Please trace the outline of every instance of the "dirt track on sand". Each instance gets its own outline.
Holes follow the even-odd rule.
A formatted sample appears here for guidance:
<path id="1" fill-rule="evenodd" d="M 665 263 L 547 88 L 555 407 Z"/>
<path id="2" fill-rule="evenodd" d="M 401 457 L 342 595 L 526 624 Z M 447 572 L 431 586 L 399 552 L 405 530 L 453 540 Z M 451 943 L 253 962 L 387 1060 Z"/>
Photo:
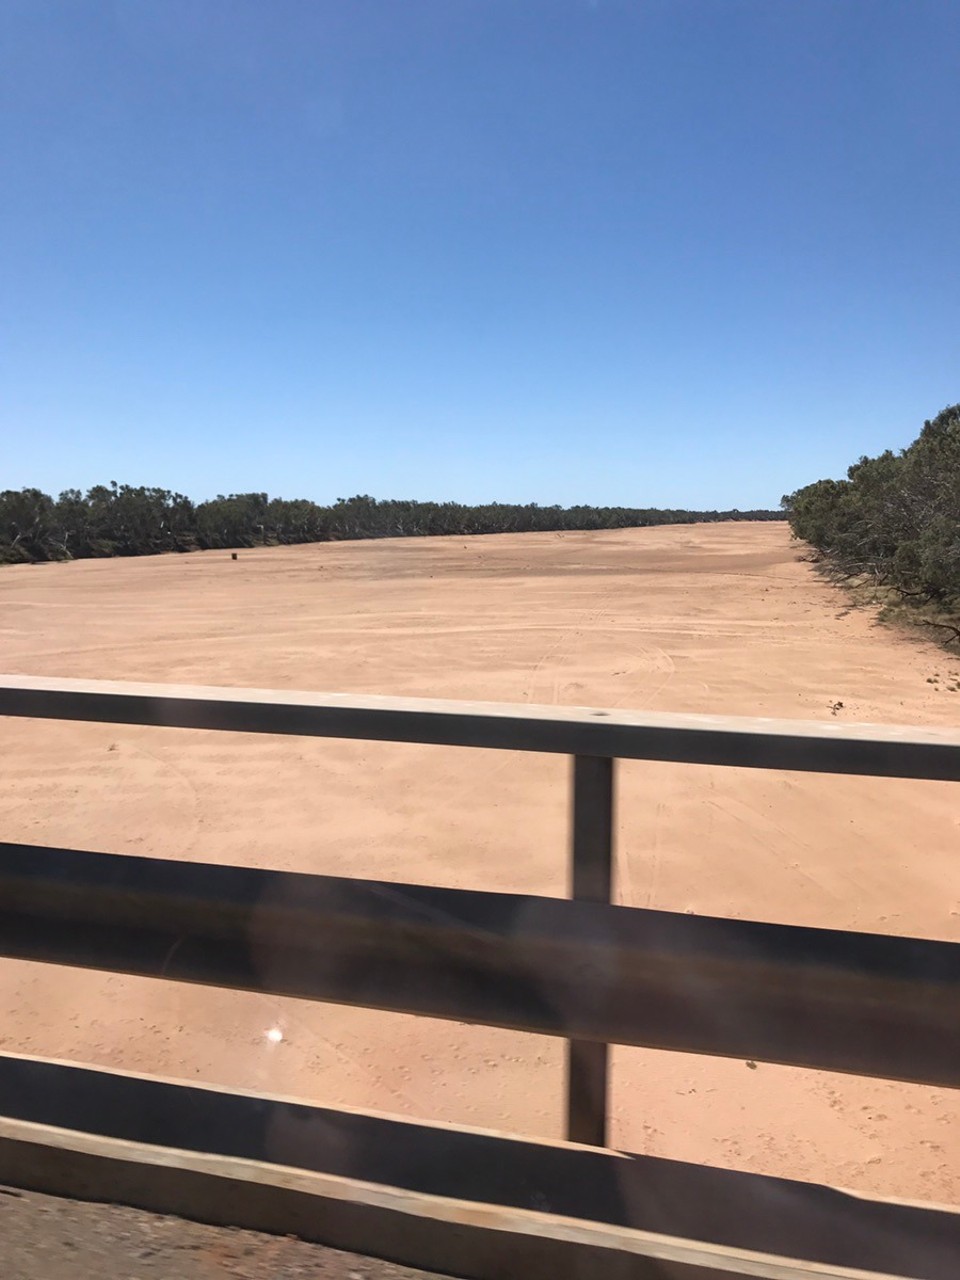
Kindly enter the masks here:
<path id="1" fill-rule="evenodd" d="M 876 624 L 816 577 L 780 524 L 725 524 L 604 533 L 390 541 L 222 553 L 0 569 L 0 669 L 13 673 L 362 692 L 826 719 L 837 701 L 847 720 L 954 726 L 960 718 L 960 661 Z M 567 764 L 561 757 L 34 722 L 4 722 L 0 739 L 0 829 L 5 840 L 552 895 L 565 893 Z M 0 1047 L 530 1134 L 558 1136 L 561 1122 L 561 1044 L 543 1037 L 0 961 Z M 960 796 L 950 784 L 835 778 L 627 762 L 620 767 L 618 901 L 673 910 L 960 940 Z M 776 1067 L 625 1049 L 613 1054 L 614 1143 L 624 1148 L 922 1199 L 960 1202 L 960 1122 L 952 1093 Z"/>

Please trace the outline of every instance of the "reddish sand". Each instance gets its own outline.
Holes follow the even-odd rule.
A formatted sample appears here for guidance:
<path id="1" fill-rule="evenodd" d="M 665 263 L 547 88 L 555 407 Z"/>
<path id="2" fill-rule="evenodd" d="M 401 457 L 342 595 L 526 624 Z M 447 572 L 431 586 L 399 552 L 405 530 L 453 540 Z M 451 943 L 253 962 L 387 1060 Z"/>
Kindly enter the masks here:
<path id="1" fill-rule="evenodd" d="M 399 694 L 827 719 L 835 702 L 845 720 L 955 726 L 960 715 L 960 661 L 875 623 L 802 564 L 783 524 L 728 524 L 603 533 L 377 542 L 223 553 L 0 569 L 0 669 L 13 673 Z M 567 762 L 561 757 L 10 720 L 0 738 L 0 811 L 2 838 L 111 851 L 559 895 L 566 886 Z M 553 1040 L 448 1023 L 0 961 L 0 1047 L 554 1137 L 561 1125 L 561 1045 Z M 956 786 L 632 763 L 620 766 L 617 900 L 675 910 L 960 940 L 960 798 Z M 624 1148 L 931 1200 L 960 1202 L 960 1135 L 955 1096 L 945 1091 L 651 1051 L 617 1050 L 613 1062 L 614 1141 Z"/>

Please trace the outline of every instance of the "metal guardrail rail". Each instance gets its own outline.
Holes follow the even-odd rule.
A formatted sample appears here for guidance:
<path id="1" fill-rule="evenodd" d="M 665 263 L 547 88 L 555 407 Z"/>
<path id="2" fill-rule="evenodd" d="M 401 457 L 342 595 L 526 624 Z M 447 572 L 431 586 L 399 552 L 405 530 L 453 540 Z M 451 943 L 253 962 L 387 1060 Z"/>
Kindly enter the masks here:
<path id="1" fill-rule="evenodd" d="M 183 863 L 10 844 L 0 845 L 0 955 L 383 1008 L 567 1037 L 567 1132 L 570 1140 L 599 1147 L 607 1142 L 608 1043 L 634 1044 L 800 1065 L 954 1087 L 960 1086 L 960 944 L 687 916 L 611 905 L 615 759 L 620 758 L 885 777 L 960 781 L 960 732 L 703 716 L 18 677 L 0 677 L 0 715 L 225 731 L 333 737 L 570 754 L 573 759 L 570 901 Z"/>

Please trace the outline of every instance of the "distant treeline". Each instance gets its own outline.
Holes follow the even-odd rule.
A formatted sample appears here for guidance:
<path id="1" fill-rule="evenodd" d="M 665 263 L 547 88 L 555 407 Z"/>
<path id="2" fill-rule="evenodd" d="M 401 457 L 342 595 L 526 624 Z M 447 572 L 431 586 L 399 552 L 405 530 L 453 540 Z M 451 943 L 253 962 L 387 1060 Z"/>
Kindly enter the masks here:
<path id="1" fill-rule="evenodd" d="M 837 578 L 872 585 L 882 596 L 910 605 L 918 619 L 943 628 L 950 639 L 960 640 L 960 405 L 953 405 L 925 423 L 916 441 L 898 453 L 887 451 L 875 458 L 863 457 L 848 469 L 846 480 L 820 480 L 781 499 L 795 535 L 813 547 L 826 569 Z"/>
<path id="2" fill-rule="evenodd" d="M 56 499 L 36 489 L 0 491 L 0 563 L 59 560 L 354 539 L 568 530 L 592 530 L 707 521 L 783 519 L 782 513 L 767 510 L 711 512 L 586 506 L 564 507 L 491 503 L 480 505 L 375 499 L 364 494 L 325 507 L 304 499 L 269 498 L 265 493 L 234 494 L 196 503 L 181 494 L 158 488 L 112 484 L 81 490 L 66 490 Z"/>

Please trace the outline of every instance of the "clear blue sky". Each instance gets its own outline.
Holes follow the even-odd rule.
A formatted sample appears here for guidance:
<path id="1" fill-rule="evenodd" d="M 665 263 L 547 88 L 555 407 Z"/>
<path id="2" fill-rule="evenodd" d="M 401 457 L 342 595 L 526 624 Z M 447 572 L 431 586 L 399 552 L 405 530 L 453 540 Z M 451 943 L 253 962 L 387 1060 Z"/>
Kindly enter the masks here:
<path id="1" fill-rule="evenodd" d="M 0 487 L 81 488 L 100 481 L 158 484 L 198 497 L 252 489 L 325 500 L 351 495 L 707 506 L 776 505 L 783 490 L 843 469 L 861 453 L 907 444 L 927 417 L 960 398 L 960 4 L 947 0 L 27 0 L 0 3 Z"/>

